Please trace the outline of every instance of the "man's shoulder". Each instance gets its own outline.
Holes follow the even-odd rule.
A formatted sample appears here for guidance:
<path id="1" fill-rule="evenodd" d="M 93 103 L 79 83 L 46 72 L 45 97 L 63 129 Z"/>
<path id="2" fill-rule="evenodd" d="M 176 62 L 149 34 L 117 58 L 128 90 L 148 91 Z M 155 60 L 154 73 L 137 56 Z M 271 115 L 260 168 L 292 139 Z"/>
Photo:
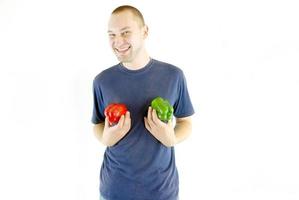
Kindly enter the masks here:
<path id="1" fill-rule="evenodd" d="M 182 69 L 175 65 L 170 63 L 154 59 L 154 61 L 156 64 L 156 66 L 162 70 L 165 70 L 170 73 L 181 74 L 182 74 L 183 70 L 182 72 Z"/>
<path id="2" fill-rule="evenodd" d="M 105 69 L 99 73 L 95 76 L 94 81 L 100 81 L 102 79 L 106 79 L 104 78 L 109 77 L 114 74 L 119 64 L 117 64 L 112 66 L 111 66 Z"/>

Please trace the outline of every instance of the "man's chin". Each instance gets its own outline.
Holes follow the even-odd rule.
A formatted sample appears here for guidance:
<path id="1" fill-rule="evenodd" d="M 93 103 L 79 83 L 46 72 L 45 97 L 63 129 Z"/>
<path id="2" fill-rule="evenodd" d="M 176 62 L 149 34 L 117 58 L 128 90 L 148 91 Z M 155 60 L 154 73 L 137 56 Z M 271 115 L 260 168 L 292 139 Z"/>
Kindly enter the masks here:
<path id="1" fill-rule="evenodd" d="M 131 59 L 122 57 L 117 57 L 118 61 L 122 63 L 126 63 L 131 61 Z"/>

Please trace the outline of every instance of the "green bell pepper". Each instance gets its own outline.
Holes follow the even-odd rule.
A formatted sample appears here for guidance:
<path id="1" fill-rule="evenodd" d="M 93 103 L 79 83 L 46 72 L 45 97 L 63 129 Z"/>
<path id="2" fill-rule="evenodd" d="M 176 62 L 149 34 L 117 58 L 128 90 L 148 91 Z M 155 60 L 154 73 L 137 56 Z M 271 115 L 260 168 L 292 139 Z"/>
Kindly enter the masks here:
<path id="1" fill-rule="evenodd" d="M 168 100 L 164 99 L 161 97 L 156 97 L 156 98 L 152 100 L 151 105 L 152 108 L 155 109 L 159 119 L 162 121 L 167 123 L 172 118 L 173 114 L 173 108 L 169 102 Z"/>

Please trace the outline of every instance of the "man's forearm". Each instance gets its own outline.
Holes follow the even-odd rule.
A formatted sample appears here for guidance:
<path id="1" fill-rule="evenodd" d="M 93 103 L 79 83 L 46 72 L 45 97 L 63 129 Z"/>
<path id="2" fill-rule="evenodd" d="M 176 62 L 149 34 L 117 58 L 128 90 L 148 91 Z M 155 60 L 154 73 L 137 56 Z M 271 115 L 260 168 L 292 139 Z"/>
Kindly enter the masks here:
<path id="1" fill-rule="evenodd" d="M 181 142 L 187 138 L 191 133 L 192 129 L 192 123 L 190 118 L 186 119 L 178 119 L 174 128 L 175 136 L 175 144 L 177 144 Z M 94 133 L 96 138 L 102 143 L 105 144 L 103 140 L 103 137 L 104 123 L 101 123 L 94 125 L 93 130 Z"/>
<path id="2" fill-rule="evenodd" d="M 192 131 L 192 124 L 191 119 L 186 119 L 188 120 L 178 120 L 176 123 L 174 130 L 176 138 L 176 142 L 175 143 L 177 144 L 181 142 L 187 138 L 191 133 Z"/>
<path id="3" fill-rule="evenodd" d="M 93 130 L 94 133 L 96 138 L 102 143 L 103 143 L 102 140 L 104 127 L 104 123 L 101 123 L 94 125 Z"/>

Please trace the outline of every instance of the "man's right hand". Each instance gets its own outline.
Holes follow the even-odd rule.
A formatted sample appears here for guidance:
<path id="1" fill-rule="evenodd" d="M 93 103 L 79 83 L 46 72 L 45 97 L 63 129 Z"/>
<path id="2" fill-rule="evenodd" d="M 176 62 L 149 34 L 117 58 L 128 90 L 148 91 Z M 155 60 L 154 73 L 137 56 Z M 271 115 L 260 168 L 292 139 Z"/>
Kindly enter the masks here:
<path id="1" fill-rule="evenodd" d="M 109 125 L 108 119 L 106 116 L 105 120 L 105 124 L 102 137 L 102 143 L 109 147 L 114 145 L 124 137 L 129 131 L 131 127 L 131 122 L 130 113 L 128 110 L 125 115 L 122 115 L 119 121 L 116 125 L 112 126 Z"/>

